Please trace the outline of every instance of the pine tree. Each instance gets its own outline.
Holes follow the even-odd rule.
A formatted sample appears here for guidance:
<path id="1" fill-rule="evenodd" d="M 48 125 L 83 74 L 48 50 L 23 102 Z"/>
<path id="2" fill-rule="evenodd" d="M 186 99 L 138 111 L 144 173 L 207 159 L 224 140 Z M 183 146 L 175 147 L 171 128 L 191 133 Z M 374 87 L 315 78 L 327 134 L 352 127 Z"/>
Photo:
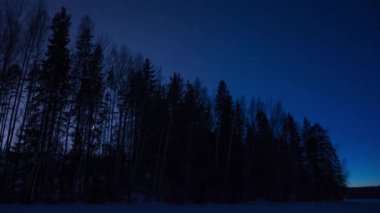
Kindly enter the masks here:
<path id="1" fill-rule="evenodd" d="M 184 90 L 183 80 L 180 74 L 174 73 L 170 78 L 170 82 L 168 83 L 166 101 L 167 101 L 168 119 L 166 133 L 166 137 L 163 150 L 161 167 L 160 171 L 159 180 L 159 191 L 168 199 L 175 201 L 176 196 L 179 196 L 179 190 L 176 189 L 180 181 L 181 177 L 181 164 L 183 155 L 182 154 L 183 142 L 181 136 L 183 130 L 181 127 L 183 121 L 181 118 L 181 108 L 183 104 L 183 100 Z M 167 192 L 161 191 L 164 186 L 169 189 Z"/>
<path id="2" fill-rule="evenodd" d="M 305 130 L 304 142 L 307 165 L 308 165 L 310 180 L 312 195 L 311 199 L 328 200 L 338 200 L 343 198 L 343 196 L 345 185 L 345 177 L 343 168 L 335 150 L 332 145 L 326 130 L 322 128 L 319 124 L 315 124 Z"/>
<path id="3" fill-rule="evenodd" d="M 300 197 L 301 178 L 301 174 L 303 170 L 303 155 L 301 147 L 301 139 L 299 135 L 297 126 L 291 114 L 288 114 L 285 120 L 282 128 L 282 132 L 280 138 L 280 146 L 279 159 L 280 173 L 284 175 L 280 176 L 282 180 L 280 185 L 281 189 L 281 193 L 280 196 L 285 200 L 294 200 Z"/>
<path id="4" fill-rule="evenodd" d="M 76 44 L 75 64 L 73 77 L 77 80 L 73 83 L 78 86 L 73 90 L 75 93 L 75 121 L 76 125 L 74 135 L 73 165 L 77 165 L 74 186 L 74 194 L 78 197 L 87 191 L 90 175 L 88 169 L 88 165 L 94 154 L 100 149 L 102 130 L 102 120 L 101 109 L 103 106 L 103 95 L 104 91 L 102 71 L 103 53 L 101 46 L 92 44 L 92 31 L 93 25 L 90 19 L 86 16 L 82 20 L 79 30 L 79 35 Z"/>
<path id="5" fill-rule="evenodd" d="M 225 178 L 228 168 L 227 164 L 229 148 L 232 143 L 233 135 L 233 107 L 232 98 L 225 82 L 220 80 L 217 91 L 216 98 L 216 107 L 215 111 L 216 115 L 216 132 L 215 155 L 215 177 L 216 191 L 217 195 L 225 196 L 224 191 Z M 216 199 L 226 199 L 220 197 Z"/>
<path id="6" fill-rule="evenodd" d="M 269 121 L 268 120 L 265 111 L 259 110 L 256 116 L 256 122 L 257 132 L 256 139 L 254 160 L 255 164 L 255 190 L 257 190 L 256 195 L 261 198 L 272 199 L 274 183 L 274 175 L 275 163 L 274 158 L 276 153 L 274 151 L 274 138 L 272 130 L 269 125 Z"/>
<path id="7" fill-rule="evenodd" d="M 147 200 L 154 200 L 155 186 L 154 180 L 157 176 L 157 171 L 155 167 L 157 159 L 157 150 L 159 146 L 157 139 L 162 140 L 160 125 L 158 124 L 160 115 L 156 114 L 159 109 L 158 103 L 160 100 L 159 89 L 157 85 L 156 72 L 149 59 L 145 58 L 141 66 L 136 68 L 131 74 L 128 81 L 130 86 L 127 90 L 128 104 L 130 111 L 131 120 L 130 141 L 128 150 L 131 150 L 128 154 L 132 163 L 130 177 L 131 181 L 130 185 L 145 192 L 148 196 Z"/>
<path id="8" fill-rule="evenodd" d="M 37 110 L 41 110 L 33 120 L 39 125 L 41 131 L 37 132 L 33 132 L 33 136 L 28 136 L 28 138 L 35 138 L 37 148 L 34 153 L 31 175 L 32 179 L 28 187 L 31 201 L 35 199 L 41 199 L 43 194 L 46 196 L 51 197 L 56 188 L 55 183 L 55 175 L 58 174 L 56 162 L 62 144 L 60 143 L 62 127 L 63 113 L 65 109 L 69 89 L 67 84 L 70 65 L 70 56 L 67 46 L 69 42 L 69 34 L 70 18 L 67 14 L 64 7 L 53 18 L 51 26 L 52 35 L 49 39 L 48 49 L 46 55 L 46 59 L 43 63 L 43 67 L 38 76 L 38 86 L 34 100 Z"/>
<path id="9" fill-rule="evenodd" d="M 227 156 L 226 163 L 226 167 L 224 173 L 224 185 L 225 191 L 228 195 L 227 200 L 229 202 L 239 202 L 242 198 L 242 183 L 244 162 L 243 161 L 243 139 L 245 134 L 244 130 L 245 126 L 245 118 L 244 99 L 235 102 L 234 107 L 234 111 L 232 123 L 232 132 L 228 146 Z"/>

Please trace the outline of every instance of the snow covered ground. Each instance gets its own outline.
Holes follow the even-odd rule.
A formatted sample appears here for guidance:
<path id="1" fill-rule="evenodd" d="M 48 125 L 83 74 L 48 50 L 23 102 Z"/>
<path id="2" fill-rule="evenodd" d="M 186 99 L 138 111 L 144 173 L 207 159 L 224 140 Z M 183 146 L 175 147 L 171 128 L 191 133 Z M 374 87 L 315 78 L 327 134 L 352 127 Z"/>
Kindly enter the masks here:
<path id="1" fill-rule="evenodd" d="M 248 204 L 230 205 L 218 204 L 200 205 L 188 204 L 184 205 L 164 204 L 100 204 L 96 205 L 78 204 L 56 204 L 50 205 L 46 204 L 38 205 L 16 205 L 0 204 L 0 213 L 73 213 L 77 212 L 84 213 L 88 212 L 91 213 L 126 213 L 143 212 L 166 213 L 214 213 L 236 213 L 273 212 L 309 213 L 323 213 L 334 212 L 353 213 L 380 212 L 380 200 L 348 200 L 344 202 L 334 203 L 278 203 L 256 202 Z"/>

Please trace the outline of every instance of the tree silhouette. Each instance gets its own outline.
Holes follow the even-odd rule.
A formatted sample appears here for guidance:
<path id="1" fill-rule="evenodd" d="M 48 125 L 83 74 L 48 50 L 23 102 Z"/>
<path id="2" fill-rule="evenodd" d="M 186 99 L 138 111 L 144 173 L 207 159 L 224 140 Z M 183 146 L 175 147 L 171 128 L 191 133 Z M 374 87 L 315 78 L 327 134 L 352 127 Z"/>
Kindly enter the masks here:
<path id="1" fill-rule="evenodd" d="M 73 53 L 69 51 L 70 40 L 69 36 L 70 18 L 63 7 L 51 20 L 49 43 L 44 43 L 47 32 L 47 15 L 41 3 L 26 13 L 19 1 L 7 2 L 0 10 L 0 37 L 0 201 L 5 202 L 134 202 L 138 201 L 153 202 L 159 201 L 181 203 L 187 202 L 208 203 L 213 202 L 236 203 L 262 199 L 281 201 L 312 200 L 342 200 L 345 194 L 346 172 L 324 127 L 305 119 L 301 129 L 292 115 L 286 112 L 279 102 L 252 99 L 248 105 L 243 97 L 234 101 L 225 81 L 220 81 L 215 96 L 211 97 L 198 78 L 193 82 L 187 81 L 178 73 L 172 74 L 167 82 L 161 80 L 160 71 L 147 57 L 116 46 L 108 49 L 94 42 L 94 26 L 89 17 L 84 17 L 80 25 Z M 17 46 L 23 47 L 18 51 L 14 51 Z M 30 17 L 23 22 L 21 17 Z"/>
<path id="2" fill-rule="evenodd" d="M 67 84 L 70 65 L 70 58 L 69 51 L 67 47 L 69 40 L 68 29 L 70 25 L 70 17 L 66 14 L 66 10 L 63 8 L 53 18 L 51 26 L 52 34 L 50 38 L 45 60 L 40 72 L 36 73 L 37 76 L 35 90 L 35 94 L 32 101 L 34 106 L 33 107 L 36 111 L 30 119 L 28 126 L 34 126 L 34 129 L 29 129 L 27 135 L 25 136 L 29 143 L 34 143 L 33 155 L 29 183 L 27 187 L 30 195 L 29 198 L 32 202 L 37 196 L 39 200 L 43 197 L 50 197 L 56 188 L 55 175 L 58 171 L 58 160 L 60 160 L 61 142 L 65 107 L 67 103 L 67 98 L 69 89 Z"/>

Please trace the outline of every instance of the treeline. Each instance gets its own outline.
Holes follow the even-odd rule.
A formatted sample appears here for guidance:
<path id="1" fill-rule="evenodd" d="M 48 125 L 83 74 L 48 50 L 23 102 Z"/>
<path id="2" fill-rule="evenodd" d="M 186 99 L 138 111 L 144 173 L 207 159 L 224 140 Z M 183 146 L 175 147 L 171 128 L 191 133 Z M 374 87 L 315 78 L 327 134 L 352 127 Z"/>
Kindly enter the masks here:
<path id="1" fill-rule="evenodd" d="M 350 187 L 346 189 L 346 198 L 351 199 L 380 199 L 380 186 L 368 186 L 366 187 Z"/>
<path id="2" fill-rule="evenodd" d="M 215 97 L 211 97 L 199 80 L 185 81 L 179 73 L 174 73 L 166 83 L 159 76 L 160 70 L 155 68 L 147 58 L 123 48 L 108 48 L 94 41 L 93 22 L 87 17 L 83 18 L 74 42 L 76 48 L 70 49 L 70 17 L 63 7 L 50 21 L 42 3 L 26 7 L 23 1 L 3 1 L 0 14 L 0 201 L 5 202 L 102 202 L 111 201 L 134 202 L 138 201 L 151 202 L 242 202 L 260 199 L 285 201 L 296 200 L 338 200 L 343 198 L 345 186 L 345 172 L 325 129 L 305 119 L 302 126 L 298 125 L 290 114 L 283 110 L 280 103 L 263 102 L 255 98 L 247 102 L 242 98 L 234 101 L 224 81 L 220 81 Z"/>

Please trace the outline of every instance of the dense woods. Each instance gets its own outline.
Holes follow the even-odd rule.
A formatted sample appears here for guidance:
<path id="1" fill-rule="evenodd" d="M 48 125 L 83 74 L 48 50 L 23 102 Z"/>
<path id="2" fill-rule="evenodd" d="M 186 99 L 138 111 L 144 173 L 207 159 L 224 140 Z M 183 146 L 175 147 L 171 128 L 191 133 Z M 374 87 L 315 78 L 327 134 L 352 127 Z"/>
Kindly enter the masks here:
<path id="1" fill-rule="evenodd" d="M 255 99 L 233 98 L 225 81 L 221 80 L 214 96 L 210 95 L 200 80 L 190 81 L 183 79 L 179 73 L 172 74 L 167 82 L 163 81 L 157 68 L 144 56 L 131 52 L 127 49 L 96 42 L 93 22 L 89 17 L 83 17 L 76 37 L 70 40 L 70 14 L 63 8 L 50 19 L 42 3 L 28 6 L 22 1 L 3 1 L 0 10 L 0 201 L 5 202 L 138 202 L 195 202 L 199 203 L 220 202 L 243 202 L 260 199 L 282 201 L 305 200 L 338 200 L 343 198 L 345 187 L 345 171 L 326 130 L 320 125 L 306 119 L 299 125 L 290 113 L 284 111 L 280 103 Z"/>

